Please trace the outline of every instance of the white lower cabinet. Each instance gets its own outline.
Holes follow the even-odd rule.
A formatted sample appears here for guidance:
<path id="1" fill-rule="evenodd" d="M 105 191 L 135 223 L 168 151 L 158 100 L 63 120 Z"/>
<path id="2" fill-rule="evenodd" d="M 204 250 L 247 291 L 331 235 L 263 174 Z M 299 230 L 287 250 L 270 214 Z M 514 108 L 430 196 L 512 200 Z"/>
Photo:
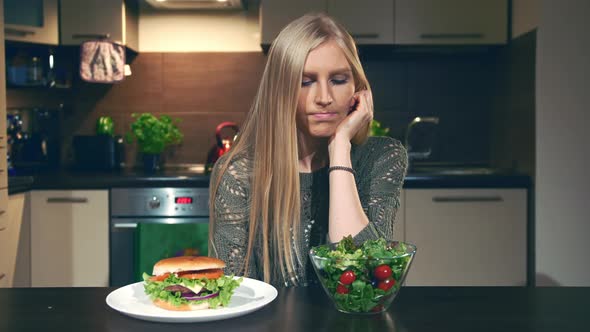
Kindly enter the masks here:
<path id="1" fill-rule="evenodd" d="M 52 190 L 50 191 L 31 191 L 31 286 L 36 287 L 93 287 L 108 286 L 109 267 L 108 260 L 108 190 Z"/>
<path id="2" fill-rule="evenodd" d="M 9 195 L 6 188 L 0 191 L 0 198 L 7 202 L 7 209 L 0 209 L 0 288 L 9 287 L 13 287 L 15 283 L 15 275 L 17 263 L 17 257 L 23 221 L 23 214 L 25 202 L 25 194 Z"/>
<path id="3" fill-rule="evenodd" d="M 406 279 L 406 285 L 413 286 L 522 286 L 526 284 L 527 222 L 527 189 L 406 189 L 404 194 L 405 204 L 405 241 L 415 244 L 418 250 Z"/>

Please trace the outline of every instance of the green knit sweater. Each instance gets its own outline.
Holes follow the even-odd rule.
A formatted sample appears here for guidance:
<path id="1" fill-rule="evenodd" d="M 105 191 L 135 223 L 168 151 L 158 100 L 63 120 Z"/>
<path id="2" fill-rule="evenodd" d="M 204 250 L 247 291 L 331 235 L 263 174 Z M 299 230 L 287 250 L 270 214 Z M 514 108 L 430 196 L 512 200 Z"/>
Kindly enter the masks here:
<path id="1" fill-rule="evenodd" d="M 393 224 L 399 204 L 399 198 L 407 168 L 407 153 L 400 141 L 387 137 L 370 137 L 365 144 L 358 146 L 353 145 L 351 149 L 351 158 L 352 166 L 356 173 L 355 180 L 362 207 L 370 222 L 364 229 L 352 239 L 359 244 L 366 240 L 380 238 L 393 239 Z M 229 274 L 239 274 L 246 254 L 249 230 L 249 204 L 251 161 L 245 158 L 237 158 L 232 161 L 220 181 L 214 204 L 215 229 L 210 247 L 210 255 L 226 261 L 225 273 Z M 311 173 L 300 173 L 301 217 L 299 239 L 291 238 L 300 245 L 292 247 L 299 249 L 295 276 L 288 278 L 275 277 L 270 283 L 282 286 L 305 285 L 316 280 L 308 255 L 309 248 L 326 242 L 328 230 L 329 195 L 329 180 L 327 167 Z M 261 234 L 258 235 L 252 258 L 246 270 L 248 276 L 262 280 L 262 258 Z M 219 162 L 214 167 L 211 178 L 217 178 Z"/>

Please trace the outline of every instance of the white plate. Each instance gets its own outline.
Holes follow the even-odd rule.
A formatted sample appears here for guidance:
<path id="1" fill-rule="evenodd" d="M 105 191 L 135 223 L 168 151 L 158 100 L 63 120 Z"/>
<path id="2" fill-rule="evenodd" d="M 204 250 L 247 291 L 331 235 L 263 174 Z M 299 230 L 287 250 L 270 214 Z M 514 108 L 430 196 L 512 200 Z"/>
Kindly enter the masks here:
<path id="1" fill-rule="evenodd" d="M 273 286 L 258 280 L 244 277 L 242 282 L 238 288 L 236 288 L 228 306 L 215 309 L 209 309 L 193 311 L 169 311 L 155 306 L 144 291 L 144 282 L 140 282 L 128 285 L 117 289 L 110 293 L 106 298 L 106 303 L 112 308 L 126 315 L 143 320 L 162 322 L 181 322 L 185 323 L 210 321 L 219 320 L 236 317 L 250 313 L 263 307 L 274 300 L 278 294 L 277 290 Z"/>

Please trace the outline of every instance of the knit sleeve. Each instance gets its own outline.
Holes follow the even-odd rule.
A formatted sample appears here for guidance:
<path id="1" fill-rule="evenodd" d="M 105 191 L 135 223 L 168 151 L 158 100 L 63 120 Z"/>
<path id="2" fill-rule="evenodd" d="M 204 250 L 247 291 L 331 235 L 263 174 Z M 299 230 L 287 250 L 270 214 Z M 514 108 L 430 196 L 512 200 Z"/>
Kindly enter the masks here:
<path id="1" fill-rule="evenodd" d="M 249 223 L 249 183 L 245 161 L 232 161 L 220 180 L 214 200 L 214 212 L 213 241 L 209 247 L 209 255 L 223 260 L 226 264 L 225 273 L 239 275 L 244 274 L 252 278 L 258 278 L 254 254 L 250 259 L 248 266 L 243 270 L 248 245 Z M 211 179 L 215 179 L 218 175 L 220 161 L 215 166 L 211 175 Z"/>
<path id="2" fill-rule="evenodd" d="M 393 227 L 397 211 L 400 205 L 400 196 L 407 169 L 408 162 L 406 148 L 397 140 L 385 137 L 373 138 L 367 143 L 358 157 L 357 170 L 357 188 L 362 207 L 369 220 L 369 224 L 352 239 L 358 244 L 370 239 L 384 238 L 388 240 L 393 240 Z"/>

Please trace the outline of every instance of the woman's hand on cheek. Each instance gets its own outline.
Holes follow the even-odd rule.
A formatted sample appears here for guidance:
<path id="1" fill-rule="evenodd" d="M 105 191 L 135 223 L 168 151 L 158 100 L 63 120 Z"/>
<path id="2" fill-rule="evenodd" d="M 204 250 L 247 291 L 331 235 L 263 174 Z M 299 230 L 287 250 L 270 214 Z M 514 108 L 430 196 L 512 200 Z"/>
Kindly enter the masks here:
<path id="1" fill-rule="evenodd" d="M 351 102 L 351 111 L 347 117 L 339 124 L 331 140 L 340 140 L 348 142 L 354 137 L 357 132 L 368 125 L 373 118 L 373 102 L 371 93 L 366 90 L 355 93 Z"/>

